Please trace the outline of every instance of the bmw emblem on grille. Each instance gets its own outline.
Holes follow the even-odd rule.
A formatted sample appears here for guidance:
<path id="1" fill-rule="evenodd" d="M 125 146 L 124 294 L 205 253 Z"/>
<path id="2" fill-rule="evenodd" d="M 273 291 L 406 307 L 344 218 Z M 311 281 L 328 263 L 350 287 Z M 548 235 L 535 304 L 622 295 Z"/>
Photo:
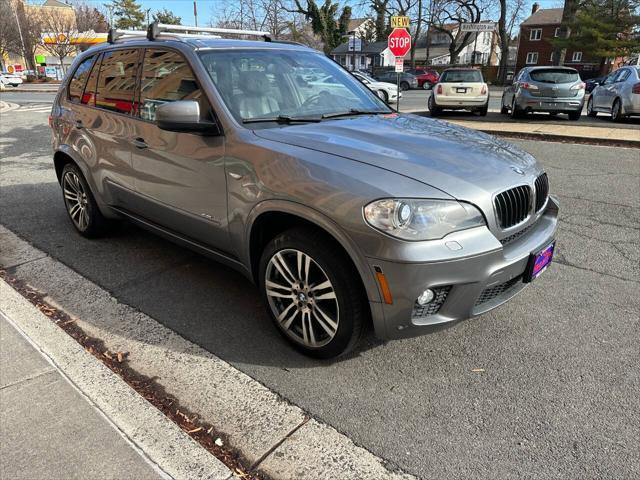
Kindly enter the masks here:
<path id="1" fill-rule="evenodd" d="M 513 166 L 511 166 L 511 169 L 516 173 L 520 175 L 524 175 L 526 173 L 523 170 L 517 167 Z"/>

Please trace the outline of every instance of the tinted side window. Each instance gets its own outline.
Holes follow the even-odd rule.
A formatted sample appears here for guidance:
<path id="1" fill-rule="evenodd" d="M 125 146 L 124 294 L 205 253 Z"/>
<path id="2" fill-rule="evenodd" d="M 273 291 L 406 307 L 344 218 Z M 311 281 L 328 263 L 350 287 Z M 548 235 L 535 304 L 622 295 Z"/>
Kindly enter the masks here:
<path id="1" fill-rule="evenodd" d="M 95 57 L 96 56 L 91 56 L 80 63 L 69 83 L 69 99 L 74 103 L 80 103 L 85 84 L 90 73 Z"/>
<path id="2" fill-rule="evenodd" d="M 88 79 L 80 103 L 93 106 L 95 105 L 95 96 L 97 87 L 97 83 L 102 55 L 95 61 Z"/>
<path id="3" fill-rule="evenodd" d="M 116 112 L 128 114 L 132 112 L 134 108 L 134 96 L 136 81 L 138 50 L 132 49 L 125 50 L 117 50 L 104 53 L 97 82 L 96 103 L 97 107 Z"/>
<path id="4" fill-rule="evenodd" d="M 201 112 L 208 112 L 209 108 L 201 89 L 190 67 L 182 55 L 174 51 L 155 49 L 146 49 L 144 57 L 141 82 L 140 104 L 139 115 L 142 119 L 149 121 L 155 121 L 155 111 L 158 106 L 168 102 L 183 100 L 196 100 L 200 102 Z"/>

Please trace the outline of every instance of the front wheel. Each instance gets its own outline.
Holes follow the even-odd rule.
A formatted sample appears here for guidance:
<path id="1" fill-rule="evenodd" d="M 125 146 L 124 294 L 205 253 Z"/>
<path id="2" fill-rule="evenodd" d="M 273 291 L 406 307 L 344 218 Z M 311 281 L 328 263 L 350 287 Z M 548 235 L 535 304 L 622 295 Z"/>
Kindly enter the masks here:
<path id="1" fill-rule="evenodd" d="M 408 82 L 404 81 L 403 80 L 400 84 L 400 87 L 402 91 L 406 91 L 410 89 L 410 86 Z"/>
<path id="2" fill-rule="evenodd" d="M 622 110 L 622 106 L 620 100 L 616 99 L 613 104 L 611 112 L 611 117 L 614 122 L 619 122 L 623 120 Z"/>
<path id="3" fill-rule="evenodd" d="M 369 311 L 365 293 L 359 283 L 355 269 L 347 266 L 351 263 L 344 254 L 336 253 L 336 249 L 327 238 L 309 229 L 295 228 L 278 235 L 265 248 L 260 261 L 259 278 L 261 291 L 271 317 L 281 334 L 299 350 L 307 355 L 318 358 L 332 358 L 348 352 L 358 343 L 368 319 Z"/>
<path id="4" fill-rule="evenodd" d="M 383 90 L 378 90 L 377 93 L 378 96 L 383 102 L 388 103 L 388 93 Z"/>
<path id="5" fill-rule="evenodd" d="M 424 90 L 428 90 L 432 89 L 432 85 L 427 81 L 425 81 L 422 86 L 422 87 Z"/>

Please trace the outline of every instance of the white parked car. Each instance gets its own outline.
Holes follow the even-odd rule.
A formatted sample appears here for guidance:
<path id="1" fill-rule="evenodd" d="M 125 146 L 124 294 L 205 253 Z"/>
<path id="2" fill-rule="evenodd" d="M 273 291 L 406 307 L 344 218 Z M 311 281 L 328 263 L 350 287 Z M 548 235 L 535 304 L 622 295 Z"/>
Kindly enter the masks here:
<path id="1" fill-rule="evenodd" d="M 397 85 L 387 82 L 383 82 L 376 80 L 369 76 L 361 72 L 353 72 L 354 76 L 371 90 L 386 103 L 395 103 L 398 99 L 398 92 Z M 402 97 L 402 93 L 400 91 L 400 98 Z"/>
<path id="2" fill-rule="evenodd" d="M 7 72 L 2 72 L 0 75 L 0 82 L 5 86 L 10 85 L 16 87 L 22 84 L 23 82 L 22 78 L 17 74 L 11 74 Z"/>
<path id="3" fill-rule="evenodd" d="M 611 114 L 612 121 L 621 121 L 625 116 L 640 115 L 640 67 L 636 66 L 626 66 L 610 74 L 597 86 L 593 90 L 587 104 L 587 115 L 594 118 L 599 112 Z"/>
<path id="4" fill-rule="evenodd" d="M 440 77 L 438 83 L 433 87 L 432 94 L 429 98 L 428 103 L 428 107 L 432 116 L 437 116 L 444 110 L 469 110 L 478 113 L 483 116 L 487 115 L 489 98 L 489 90 L 487 85 L 484 81 L 480 70 L 469 68 L 452 68 L 444 71 Z"/>

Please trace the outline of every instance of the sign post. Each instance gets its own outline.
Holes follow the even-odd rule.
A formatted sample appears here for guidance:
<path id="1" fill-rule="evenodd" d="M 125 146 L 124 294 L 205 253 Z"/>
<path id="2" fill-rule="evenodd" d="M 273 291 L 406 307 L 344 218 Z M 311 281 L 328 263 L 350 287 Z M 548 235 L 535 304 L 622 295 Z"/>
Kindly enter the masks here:
<path id="1" fill-rule="evenodd" d="M 408 53 L 411 48 L 411 35 L 403 28 L 395 28 L 388 37 L 388 48 L 395 58 L 395 70 L 397 74 L 397 106 L 396 110 L 399 111 L 400 107 L 400 75 L 403 71 L 403 64 L 404 56 Z M 392 17 L 392 26 L 394 23 L 394 18 L 406 19 L 406 25 L 409 25 L 408 17 Z"/>

